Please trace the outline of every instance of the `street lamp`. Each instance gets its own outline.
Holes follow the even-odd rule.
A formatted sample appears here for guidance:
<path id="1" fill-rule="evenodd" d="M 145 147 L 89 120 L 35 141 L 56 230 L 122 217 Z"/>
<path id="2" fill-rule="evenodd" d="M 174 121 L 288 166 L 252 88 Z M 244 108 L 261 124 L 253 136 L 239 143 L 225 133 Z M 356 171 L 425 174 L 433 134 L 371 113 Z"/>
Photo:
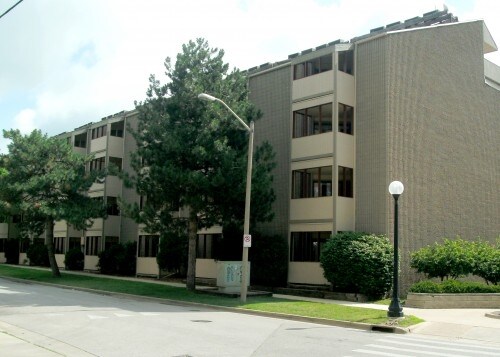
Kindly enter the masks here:
<path id="1" fill-rule="evenodd" d="M 398 200 L 399 196 L 403 193 L 404 189 L 404 185 L 399 181 L 394 181 L 390 183 L 388 188 L 390 193 L 394 199 L 394 254 L 393 277 L 393 282 L 392 299 L 390 305 L 388 309 L 388 317 L 395 318 L 404 316 L 402 307 L 400 303 L 399 297 L 398 274 L 398 270 L 399 266 L 398 261 Z"/>
<path id="2" fill-rule="evenodd" d="M 245 203 L 244 220 L 244 237 L 249 237 L 250 215 L 251 184 L 252 172 L 253 149 L 254 129 L 254 122 L 250 121 L 250 126 L 245 123 L 229 106 L 220 99 L 204 93 L 198 95 L 199 100 L 210 101 L 217 101 L 227 108 L 228 110 L 240 123 L 249 133 L 248 158 L 247 170 Z M 242 302 L 246 302 L 247 294 L 248 266 L 248 247 L 243 244 L 242 263 L 242 278 L 240 298 Z"/>

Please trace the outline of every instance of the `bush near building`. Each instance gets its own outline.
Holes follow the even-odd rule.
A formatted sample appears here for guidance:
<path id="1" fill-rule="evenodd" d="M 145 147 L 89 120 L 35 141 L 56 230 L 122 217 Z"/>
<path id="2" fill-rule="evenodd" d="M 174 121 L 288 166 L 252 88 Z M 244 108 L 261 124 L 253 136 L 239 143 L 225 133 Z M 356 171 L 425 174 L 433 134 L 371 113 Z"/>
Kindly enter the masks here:
<path id="1" fill-rule="evenodd" d="M 98 266 L 102 274 L 119 275 L 123 275 L 128 276 L 135 275 L 136 269 L 136 242 L 129 242 L 124 244 L 119 243 L 111 246 L 98 254 L 99 259 Z"/>
<path id="2" fill-rule="evenodd" d="M 31 266 L 38 266 L 49 267 L 50 265 L 48 251 L 47 246 L 42 244 L 34 243 L 36 244 L 31 244 L 27 250 L 27 257 Z"/>
<path id="3" fill-rule="evenodd" d="M 265 235 L 255 231 L 252 235 L 252 246 L 249 251 L 249 258 L 251 262 L 251 284 L 272 287 L 286 286 L 288 270 L 288 245 L 286 240 L 281 235 Z"/>
<path id="4" fill-rule="evenodd" d="M 5 253 L 6 263 L 9 264 L 19 264 L 19 247 L 20 243 L 18 239 L 13 239 L 11 238 L 6 240 L 5 245 Z"/>
<path id="5" fill-rule="evenodd" d="M 277 235 L 267 235 L 252 229 L 252 245 L 249 250 L 250 272 L 250 281 L 251 285 L 274 287 L 286 286 L 288 270 L 288 244 L 284 237 Z M 223 229 L 223 235 L 218 247 L 215 259 L 225 261 L 229 261 L 233 260 L 238 261 L 242 260 L 243 238 L 243 230 L 241 226 L 237 224 L 227 224 Z"/>
<path id="6" fill-rule="evenodd" d="M 323 269 L 325 278 L 331 283 L 334 291 L 352 293 L 359 293 L 364 294 L 371 298 L 378 298 L 384 296 L 391 289 L 392 279 L 393 255 L 393 247 L 386 235 L 377 235 L 360 232 L 344 232 L 332 236 L 326 243 L 321 254 L 320 262 Z"/>
<path id="7" fill-rule="evenodd" d="M 83 270 L 84 268 L 84 255 L 80 248 L 76 247 L 71 249 L 66 252 L 65 257 L 64 263 L 67 270 Z"/>
<path id="8" fill-rule="evenodd" d="M 411 255 L 411 260 L 410 264 L 417 272 L 426 274 L 427 278 L 440 278 L 442 282 L 446 278 L 456 279 L 460 277 L 464 277 L 471 274 L 483 278 L 487 284 L 492 284 L 496 285 L 500 280 L 500 250 L 497 242 L 496 246 L 484 241 L 467 241 L 458 237 L 454 240 L 444 239 L 443 243 L 436 243 L 422 248 Z"/>
<path id="9" fill-rule="evenodd" d="M 175 229 L 174 230 L 164 231 L 160 237 L 159 250 L 156 257 L 159 268 L 170 272 L 175 272 L 178 277 L 185 277 L 187 270 L 188 244 L 188 237 L 181 229 Z"/>

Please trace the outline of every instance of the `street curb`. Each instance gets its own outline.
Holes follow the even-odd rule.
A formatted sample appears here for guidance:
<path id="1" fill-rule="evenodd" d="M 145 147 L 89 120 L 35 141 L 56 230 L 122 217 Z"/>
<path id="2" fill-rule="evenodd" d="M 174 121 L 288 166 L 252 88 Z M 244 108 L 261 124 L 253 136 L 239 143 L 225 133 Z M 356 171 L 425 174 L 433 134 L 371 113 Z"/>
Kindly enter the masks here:
<path id="1" fill-rule="evenodd" d="M 223 311 L 272 318 L 278 318 L 301 322 L 314 323 L 324 325 L 370 331 L 401 334 L 407 334 L 411 329 L 397 326 L 370 324 L 362 323 L 303 316 L 281 313 L 277 313 L 214 305 L 200 303 L 137 295 L 99 290 L 72 286 L 62 285 L 10 277 L 0 276 L 1 278 L 15 282 L 29 284 L 35 284 L 65 289 L 81 291 L 100 295 L 117 297 L 140 301 L 145 301 L 180 306 L 189 306 L 200 307 L 213 310 Z"/>

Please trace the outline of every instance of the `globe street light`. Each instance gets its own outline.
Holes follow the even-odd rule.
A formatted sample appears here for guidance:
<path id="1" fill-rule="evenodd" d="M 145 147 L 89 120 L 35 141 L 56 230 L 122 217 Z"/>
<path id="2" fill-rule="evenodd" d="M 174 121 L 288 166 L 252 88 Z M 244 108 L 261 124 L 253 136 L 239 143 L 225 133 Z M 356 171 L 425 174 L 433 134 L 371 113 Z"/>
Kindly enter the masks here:
<path id="1" fill-rule="evenodd" d="M 398 262 L 398 200 L 399 196 L 403 193 L 404 189 L 404 185 L 399 181 L 394 181 L 390 183 L 388 188 L 390 193 L 394 199 L 394 254 L 393 277 L 393 282 L 392 299 L 390 305 L 388 309 L 388 317 L 395 318 L 404 316 L 402 307 L 400 303 L 399 297 L 398 274 L 399 265 Z"/>
<path id="2" fill-rule="evenodd" d="M 244 220 L 244 239 L 251 236 L 249 234 L 250 218 L 250 210 L 251 188 L 252 169 L 253 151 L 254 127 L 254 122 L 250 121 L 250 126 L 245 123 L 228 105 L 221 100 L 205 93 L 202 93 L 198 95 L 199 100 L 210 101 L 217 101 L 227 108 L 230 113 L 232 114 L 249 133 L 248 158 L 247 170 L 245 203 Z M 242 262 L 242 278 L 240 298 L 242 302 L 246 302 L 247 294 L 248 266 L 248 247 L 245 241 L 243 245 Z"/>

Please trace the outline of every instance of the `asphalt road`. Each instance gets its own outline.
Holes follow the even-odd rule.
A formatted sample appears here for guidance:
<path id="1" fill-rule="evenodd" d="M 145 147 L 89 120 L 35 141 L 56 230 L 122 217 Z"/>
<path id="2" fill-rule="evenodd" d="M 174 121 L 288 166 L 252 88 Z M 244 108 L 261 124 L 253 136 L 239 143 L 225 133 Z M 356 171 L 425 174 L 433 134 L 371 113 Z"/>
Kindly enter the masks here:
<path id="1" fill-rule="evenodd" d="M 204 356 L 309 356 L 496 356 L 500 356 L 500 348 L 466 344 L 454 341 L 365 331 L 264 317 L 247 315 L 194 307 L 177 306 L 115 297 L 33 284 L 18 283 L 0 279 L 0 356 L 167 356 L 171 357 Z"/>

